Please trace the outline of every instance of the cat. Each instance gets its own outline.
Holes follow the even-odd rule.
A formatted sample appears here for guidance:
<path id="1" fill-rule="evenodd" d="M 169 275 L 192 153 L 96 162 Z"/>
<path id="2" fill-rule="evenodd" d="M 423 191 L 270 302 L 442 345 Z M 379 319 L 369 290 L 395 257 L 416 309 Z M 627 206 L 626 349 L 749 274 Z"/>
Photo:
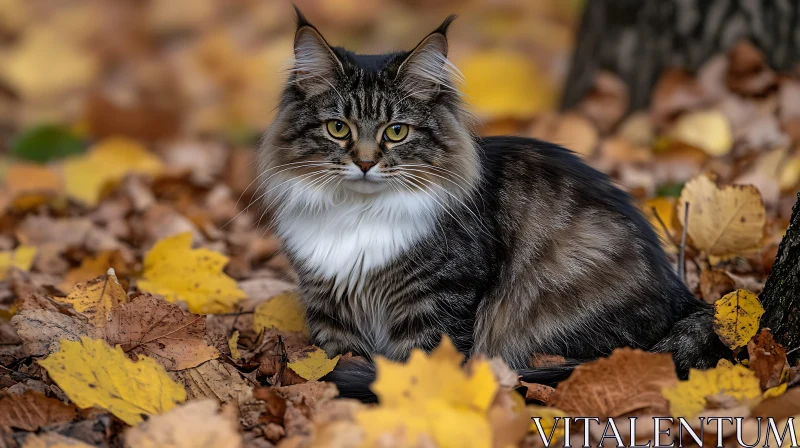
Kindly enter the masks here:
<path id="1" fill-rule="evenodd" d="M 375 354 L 402 361 L 414 348 L 433 349 L 445 333 L 462 353 L 499 356 L 527 378 L 539 381 L 563 378 L 575 363 L 607 355 L 615 348 L 625 346 L 672 353 L 679 372 L 713 366 L 726 350 L 712 330 L 712 308 L 695 297 L 675 274 L 652 228 L 624 192 L 565 148 L 543 141 L 517 137 L 476 137 L 457 85 L 459 73 L 447 58 L 449 17 L 411 51 L 362 56 L 329 44 L 298 10 L 294 50 L 295 60 L 275 118 L 263 137 L 259 153 L 262 197 L 274 229 L 299 276 L 299 289 L 312 341 L 331 355 L 350 352 L 370 358 Z M 368 366 L 341 366 L 331 376 L 346 396 L 362 394 L 373 374 Z M 526 370 L 532 355 L 557 354 L 571 360 L 565 367 L 548 370 Z"/>

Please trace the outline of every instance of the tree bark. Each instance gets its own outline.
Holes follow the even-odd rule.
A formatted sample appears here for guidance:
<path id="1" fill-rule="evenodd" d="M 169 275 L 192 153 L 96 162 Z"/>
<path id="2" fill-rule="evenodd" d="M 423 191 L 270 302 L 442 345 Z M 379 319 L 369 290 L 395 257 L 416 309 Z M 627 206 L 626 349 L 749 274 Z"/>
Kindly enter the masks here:
<path id="1" fill-rule="evenodd" d="M 725 51 L 741 39 L 749 39 L 764 52 L 768 63 L 776 70 L 791 70 L 800 60 L 800 3 L 796 0 L 587 0 L 562 100 L 562 109 L 573 108 L 592 88 L 596 74 L 601 70 L 613 73 L 620 77 L 629 88 L 630 110 L 647 108 L 655 82 L 666 67 L 679 67 L 694 72 L 711 57 Z"/>
<path id="2" fill-rule="evenodd" d="M 791 363 L 800 358 L 800 193 L 798 193 L 798 200 L 794 206 L 791 221 L 786 233 L 782 240 L 770 275 L 763 291 L 759 297 L 765 310 L 762 326 L 770 328 L 777 342 L 781 343 L 789 353 L 789 358 Z"/>

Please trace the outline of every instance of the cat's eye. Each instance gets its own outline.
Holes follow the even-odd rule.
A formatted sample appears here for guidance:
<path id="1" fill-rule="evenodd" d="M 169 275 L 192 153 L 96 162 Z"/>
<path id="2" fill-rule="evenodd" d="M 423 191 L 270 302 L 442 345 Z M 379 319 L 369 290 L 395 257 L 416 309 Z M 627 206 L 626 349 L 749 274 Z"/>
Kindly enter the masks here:
<path id="1" fill-rule="evenodd" d="M 396 123 L 397 124 L 392 124 L 387 127 L 384 132 L 384 139 L 391 142 L 399 142 L 403 140 L 407 137 L 409 130 L 408 125 Z"/>
<path id="2" fill-rule="evenodd" d="M 350 129 L 347 124 L 340 120 L 329 120 L 326 124 L 327 130 L 332 137 L 336 139 L 343 139 L 347 138 L 350 134 Z"/>

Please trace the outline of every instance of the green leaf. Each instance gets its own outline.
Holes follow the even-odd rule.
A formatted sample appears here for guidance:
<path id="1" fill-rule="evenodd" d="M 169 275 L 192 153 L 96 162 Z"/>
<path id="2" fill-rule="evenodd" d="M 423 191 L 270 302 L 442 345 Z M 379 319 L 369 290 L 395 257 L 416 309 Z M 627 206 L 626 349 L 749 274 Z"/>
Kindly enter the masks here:
<path id="1" fill-rule="evenodd" d="M 666 197 L 679 197 L 683 187 L 684 183 L 679 183 L 677 184 L 668 184 L 660 186 L 656 189 L 656 195 Z"/>
<path id="2" fill-rule="evenodd" d="M 82 153 L 85 147 L 84 142 L 75 133 L 64 127 L 55 125 L 38 125 L 23 132 L 12 142 L 11 154 L 18 158 L 39 163 L 45 163 L 51 160 L 63 158 Z"/>

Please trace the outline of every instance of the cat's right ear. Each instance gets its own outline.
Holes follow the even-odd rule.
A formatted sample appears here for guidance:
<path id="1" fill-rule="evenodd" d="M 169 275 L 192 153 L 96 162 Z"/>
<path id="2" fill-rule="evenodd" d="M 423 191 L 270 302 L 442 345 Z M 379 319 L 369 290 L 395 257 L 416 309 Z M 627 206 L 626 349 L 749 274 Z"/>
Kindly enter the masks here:
<path id="1" fill-rule="evenodd" d="M 331 88 L 332 83 L 331 79 L 336 75 L 337 71 L 343 72 L 342 65 L 324 38 L 315 27 L 308 22 L 299 9 L 295 5 L 295 11 L 297 15 L 297 29 L 294 41 L 294 51 L 295 63 L 293 71 L 295 85 L 301 90 L 309 94 L 317 94 Z"/>

